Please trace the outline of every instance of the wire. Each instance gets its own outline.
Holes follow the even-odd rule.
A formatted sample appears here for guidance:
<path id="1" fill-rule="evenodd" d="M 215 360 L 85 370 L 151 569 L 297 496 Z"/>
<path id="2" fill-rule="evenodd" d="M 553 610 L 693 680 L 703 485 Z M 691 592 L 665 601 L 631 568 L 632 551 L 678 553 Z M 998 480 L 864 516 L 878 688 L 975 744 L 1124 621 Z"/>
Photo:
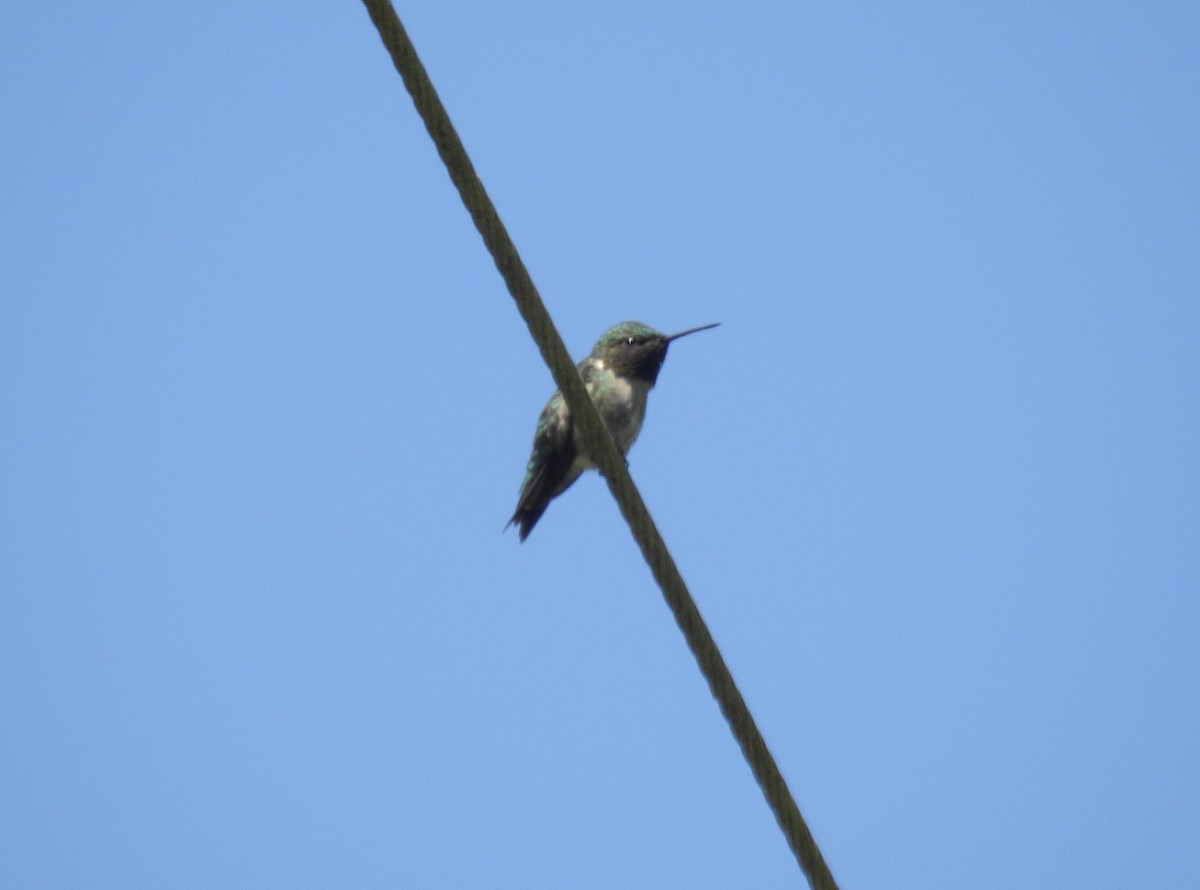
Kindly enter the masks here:
<path id="1" fill-rule="evenodd" d="M 704 676 L 812 889 L 836 890 L 837 885 L 682 578 L 598 412 L 588 396 L 574 365 L 519 255 L 484 188 L 406 32 L 389 0 L 363 1 L 465 205 L 573 415 L 590 454 L 607 483 Z"/>

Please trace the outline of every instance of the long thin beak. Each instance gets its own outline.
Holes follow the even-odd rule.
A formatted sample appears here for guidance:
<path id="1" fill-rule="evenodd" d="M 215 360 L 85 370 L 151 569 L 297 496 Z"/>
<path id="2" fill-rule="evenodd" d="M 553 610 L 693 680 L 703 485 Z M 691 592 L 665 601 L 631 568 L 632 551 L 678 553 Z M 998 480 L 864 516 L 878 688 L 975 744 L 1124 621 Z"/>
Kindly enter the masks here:
<path id="1" fill-rule="evenodd" d="M 720 323 L 711 323 L 702 326 L 691 328 L 675 334 L 665 337 L 665 341 L 669 343 L 670 342 L 690 334 L 709 329 L 719 326 Z"/>

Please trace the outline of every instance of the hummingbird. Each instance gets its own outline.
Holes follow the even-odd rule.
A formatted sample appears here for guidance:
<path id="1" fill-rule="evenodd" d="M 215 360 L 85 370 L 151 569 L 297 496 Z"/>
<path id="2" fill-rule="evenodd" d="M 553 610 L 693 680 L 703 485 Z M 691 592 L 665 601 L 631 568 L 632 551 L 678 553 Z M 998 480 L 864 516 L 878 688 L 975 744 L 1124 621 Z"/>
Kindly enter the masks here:
<path id="1" fill-rule="evenodd" d="M 596 343 L 589 356 L 576 366 L 582 380 L 623 458 L 638 437 L 645 415 L 648 391 L 654 386 L 671 342 L 687 335 L 715 327 L 720 323 L 712 323 L 667 335 L 639 322 L 624 322 L 607 329 Z M 519 528 L 519 541 L 524 541 L 545 511 L 550 501 L 571 486 L 585 470 L 596 466 L 587 451 L 561 391 L 555 391 L 540 415 L 516 510 L 506 527 L 516 524 Z"/>

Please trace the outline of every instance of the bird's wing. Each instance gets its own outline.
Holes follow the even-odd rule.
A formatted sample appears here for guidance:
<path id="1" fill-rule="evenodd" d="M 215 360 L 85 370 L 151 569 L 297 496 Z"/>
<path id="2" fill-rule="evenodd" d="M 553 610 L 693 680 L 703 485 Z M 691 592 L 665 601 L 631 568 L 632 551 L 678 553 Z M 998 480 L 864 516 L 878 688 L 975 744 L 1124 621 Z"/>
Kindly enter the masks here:
<path id="1" fill-rule="evenodd" d="M 515 512 L 509 524 L 518 524 L 520 541 L 525 539 L 546 509 L 550 501 L 572 481 L 568 477 L 576 456 L 570 411 L 561 395 L 556 393 L 544 409 L 540 417 L 526 476 Z"/>

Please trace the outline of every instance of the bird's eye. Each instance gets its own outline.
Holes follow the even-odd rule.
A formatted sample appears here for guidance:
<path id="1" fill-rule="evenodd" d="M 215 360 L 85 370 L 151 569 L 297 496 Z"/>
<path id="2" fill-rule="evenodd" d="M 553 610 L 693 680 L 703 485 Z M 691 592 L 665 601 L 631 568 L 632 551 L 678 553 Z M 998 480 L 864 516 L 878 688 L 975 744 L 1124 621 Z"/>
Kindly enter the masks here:
<path id="1" fill-rule="evenodd" d="M 625 345 L 629 346 L 633 346 L 635 343 L 635 338 L 631 336 L 625 339 Z"/>

